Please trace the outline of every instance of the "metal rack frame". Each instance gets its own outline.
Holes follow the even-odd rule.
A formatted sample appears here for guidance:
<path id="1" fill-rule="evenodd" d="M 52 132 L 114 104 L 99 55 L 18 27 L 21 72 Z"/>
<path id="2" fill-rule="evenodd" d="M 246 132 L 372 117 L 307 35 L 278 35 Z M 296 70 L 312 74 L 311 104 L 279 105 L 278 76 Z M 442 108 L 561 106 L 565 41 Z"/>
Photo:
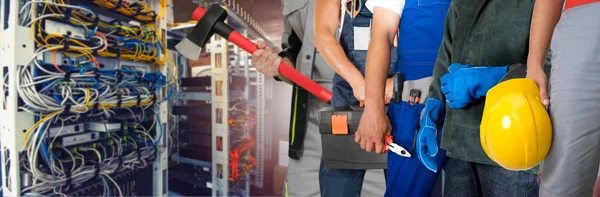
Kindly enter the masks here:
<path id="1" fill-rule="evenodd" d="M 211 136 L 212 146 L 212 184 L 212 196 L 229 196 L 231 189 L 229 183 L 229 166 L 230 162 L 229 153 L 230 148 L 229 143 L 229 126 L 227 122 L 229 105 L 230 100 L 240 98 L 250 102 L 252 87 L 256 87 L 256 114 L 251 114 L 249 107 L 246 111 L 246 115 L 256 116 L 256 159 L 255 178 L 252 185 L 260 188 L 264 187 L 264 173 L 265 169 L 264 162 L 265 158 L 272 158 L 269 154 L 271 145 L 271 126 L 264 123 L 269 112 L 266 108 L 266 100 L 272 92 L 272 85 L 267 85 L 264 75 L 258 73 L 249 63 L 250 55 L 238 47 L 217 36 L 213 36 L 206 47 L 211 59 L 211 87 L 210 99 L 206 94 L 195 92 L 181 92 L 176 98 L 180 100 L 201 100 L 210 101 L 212 106 L 211 113 L 212 132 Z M 259 24 L 242 8 L 233 0 L 205 0 L 194 2 L 203 6 L 216 3 L 222 5 L 227 11 L 229 16 L 226 22 L 243 35 L 256 39 L 263 39 L 268 45 L 273 46 L 265 36 Z M 242 94 L 229 90 L 229 75 L 244 76 L 246 84 Z M 250 193 L 251 183 L 246 179 L 244 189 L 247 197 Z M 170 30 L 178 31 L 193 27 L 195 25 L 183 25 Z M 229 60 L 232 56 L 234 61 Z"/>
<path id="2" fill-rule="evenodd" d="M 21 65 L 25 65 L 30 58 L 34 55 L 34 50 L 35 46 L 31 37 L 30 28 L 18 25 L 18 16 L 20 8 L 19 1 L 11 0 L 0 0 L 1 9 L 0 10 L 0 36 L 3 40 L 0 44 L 0 70 L 2 77 L 0 81 L 0 103 L 7 103 L 6 108 L 0 105 L 0 117 L 2 117 L 2 121 L 0 121 L 0 140 L 1 144 L 3 171 L 2 169 L 3 195 L 8 196 L 17 197 L 21 196 L 21 179 L 19 162 L 21 157 L 20 153 L 24 143 L 23 138 L 26 130 L 30 128 L 34 123 L 34 115 L 26 112 L 18 112 L 19 105 L 17 91 L 17 67 Z M 167 171 L 167 156 L 168 151 L 159 151 L 156 159 L 153 164 L 153 196 L 167 196 L 168 192 L 167 183 L 168 172 Z M 169 130 L 167 122 L 168 120 L 168 103 L 164 102 L 160 104 L 160 113 L 161 123 L 165 131 Z M 8 69 L 8 96 L 4 97 L 4 70 Z M 160 31 L 166 32 L 166 16 L 163 16 L 158 24 Z M 158 0 L 149 0 L 148 5 L 152 7 L 155 11 L 159 12 L 159 4 Z M 163 140 L 157 146 L 168 147 L 168 140 Z M 165 66 L 161 73 L 167 75 L 167 67 Z M 4 29 L 4 23 L 5 19 L 8 23 L 8 27 Z M 168 135 L 168 132 L 163 132 L 163 135 Z M 5 14 L 5 9 L 10 12 Z M 172 13 L 168 9 L 166 13 Z M 168 136 L 161 136 L 165 139 Z M 162 39 L 167 39 L 165 35 Z M 9 7 L 3 7 L 9 4 Z"/>
<path id="3" fill-rule="evenodd" d="M 226 40 L 221 38 L 218 36 L 213 36 L 210 43 L 211 61 L 211 74 L 212 116 L 212 130 L 211 134 L 213 155 L 212 153 L 212 175 L 213 185 L 212 196 L 228 196 L 229 186 L 229 144 L 229 126 L 227 123 L 229 104 L 229 98 L 228 55 L 228 46 Z"/>

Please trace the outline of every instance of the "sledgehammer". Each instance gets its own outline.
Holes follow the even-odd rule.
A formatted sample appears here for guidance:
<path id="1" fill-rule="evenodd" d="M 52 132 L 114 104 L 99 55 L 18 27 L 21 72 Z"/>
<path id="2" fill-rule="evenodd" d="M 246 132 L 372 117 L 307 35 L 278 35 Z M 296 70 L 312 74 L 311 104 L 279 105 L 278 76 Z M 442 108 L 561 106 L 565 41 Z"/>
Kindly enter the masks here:
<path id="1" fill-rule="evenodd" d="M 251 54 L 258 50 L 258 46 L 226 24 L 224 22 L 228 15 L 226 11 L 217 4 L 214 4 L 207 10 L 200 6 L 193 13 L 192 18 L 198 22 L 190 34 L 182 41 L 176 45 L 176 50 L 189 59 L 197 60 L 203 47 L 214 33 L 219 35 Z M 332 96 L 331 92 L 316 83 L 309 78 L 303 75 L 292 67 L 283 62 L 281 62 L 278 68 L 279 73 L 286 77 L 298 85 L 325 102 L 329 102 Z"/>

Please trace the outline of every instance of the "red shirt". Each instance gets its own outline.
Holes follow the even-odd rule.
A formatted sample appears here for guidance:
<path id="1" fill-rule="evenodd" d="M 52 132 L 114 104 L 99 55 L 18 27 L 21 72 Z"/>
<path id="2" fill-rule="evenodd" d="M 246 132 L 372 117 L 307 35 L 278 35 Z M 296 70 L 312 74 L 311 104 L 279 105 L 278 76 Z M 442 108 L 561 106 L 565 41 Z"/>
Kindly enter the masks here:
<path id="1" fill-rule="evenodd" d="M 600 0 L 566 0 L 565 10 L 570 8 L 582 5 L 596 2 L 600 2 Z"/>

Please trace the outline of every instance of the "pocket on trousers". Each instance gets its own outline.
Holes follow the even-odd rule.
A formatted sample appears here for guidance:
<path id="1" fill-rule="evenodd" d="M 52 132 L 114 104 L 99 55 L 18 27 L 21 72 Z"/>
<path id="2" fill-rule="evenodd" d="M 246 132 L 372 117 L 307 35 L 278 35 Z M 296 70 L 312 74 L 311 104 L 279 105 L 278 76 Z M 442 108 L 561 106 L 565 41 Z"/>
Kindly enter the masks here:
<path id="1" fill-rule="evenodd" d="M 416 144 L 416 134 L 418 130 L 422 110 L 424 109 L 425 105 L 420 103 L 412 105 L 405 101 L 398 103 L 391 103 L 388 107 L 388 114 L 392 128 L 392 135 L 394 138 L 394 142 L 399 145 L 411 152 L 413 151 Z"/>

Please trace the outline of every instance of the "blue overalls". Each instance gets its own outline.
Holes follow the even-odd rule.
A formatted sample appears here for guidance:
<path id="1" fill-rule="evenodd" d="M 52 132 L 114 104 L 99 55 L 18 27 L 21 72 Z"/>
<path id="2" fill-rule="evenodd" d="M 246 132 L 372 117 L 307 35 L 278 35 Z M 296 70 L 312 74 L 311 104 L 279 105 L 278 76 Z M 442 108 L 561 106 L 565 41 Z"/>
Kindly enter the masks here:
<path id="1" fill-rule="evenodd" d="M 403 91 L 403 101 L 399 103 L 391 102 L 387 109 L 393 129 L 392 134 L 394 138 L 394 142 L 411 152 L 412 157 L 408 158 L 400 156 L 388 151 L 388 167 L 386 197 L 430 197 L 439 174 L 429 170 L 418 160 L 415 149 L 415 138 L 424 104 L 431 82 L 434 64 L 436 60 L 443 35 L 445 19 L 451 0 L 408 0 L 405 4 L 399 28 L 399 35 L 397 51 L 398 61 L 395 67 L 395 72 L 401 72 L 405 81 Z M 422 93 L 421 102 L 412 105 L 405 100 L 410 91 L 416 89 Z M 445 150 L 440 149 L 435 158 L 439 165 L 440 169 L 445 165 Z M 441 140 L 441 130 L 438 134 L 438 145 Z"/>
<path id="2" fill-rule="evenodd" d="M 357 0 L 357 6 L 361 8 L 358 15 L 354 18 L 347 12 L 343 12 L 344 16 L 344 20 L 339 42 L 344 50 L 347 57 L 364 76 L 370 33 L 372 14 L 365 5 L 366 0 Z M 321 193 L 322 197 L 360 197 L 365 171 L 366 170 L 337 169 L 327 169 L 322 160 L 320 170 L 319 177 Z M 333 108 L 355 106 L 359 104 L 353 93 L 351 86 L 340 76 L 335 74 L 333 78 L 332 91 L 333 94 L 331 102 Z M 393 68 L 395 61 L 395 54 L 392 54 L 392 60 L 389 68 Z M 391 77 L 394 69 L 390 69 L 388 76 Z M 352 8 L 351 3 L 348 8 Z M 365 38 L 365 33 L 369 36 Z"/>

